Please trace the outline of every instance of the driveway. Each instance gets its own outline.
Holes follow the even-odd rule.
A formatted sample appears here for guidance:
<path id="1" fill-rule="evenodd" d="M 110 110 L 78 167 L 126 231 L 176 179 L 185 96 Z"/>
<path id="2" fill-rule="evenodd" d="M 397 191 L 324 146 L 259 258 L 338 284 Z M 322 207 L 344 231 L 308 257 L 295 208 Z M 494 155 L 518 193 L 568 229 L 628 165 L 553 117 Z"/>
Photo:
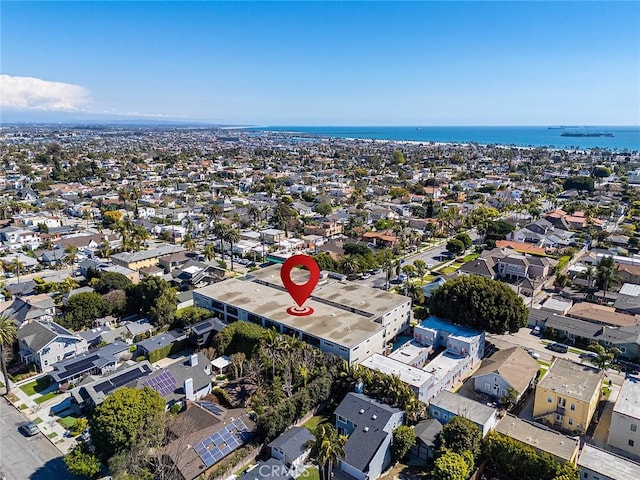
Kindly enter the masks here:
<path id="1" fill-rule="evenodd" d="M 64 464 L 59 450 L 41 433 L 31 437 L 25 437 L 18 430 L 18 426 L 27 419 L 5 399 L 0 397 L 0 431 L 2 431 L 2 446 L 0 450 L 0 473 L 7 480 L 22 480 L 26 479 L 39 480 L 69 480 L 77 478 L 69 473 Z"/>

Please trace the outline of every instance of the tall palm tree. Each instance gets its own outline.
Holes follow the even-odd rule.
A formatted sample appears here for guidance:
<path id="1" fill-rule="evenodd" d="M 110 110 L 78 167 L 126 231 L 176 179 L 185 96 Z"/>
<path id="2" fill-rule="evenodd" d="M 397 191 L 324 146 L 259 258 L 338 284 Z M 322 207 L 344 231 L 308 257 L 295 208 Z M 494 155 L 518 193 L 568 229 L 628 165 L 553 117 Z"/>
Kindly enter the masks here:
<path id="1" fill-rule="evenodd" d="M 618 277 L 613 267 L 605 266 L 607 267 L 598 268 L 597 277 L 598 283 L 602 286 L 603 290 L 603 301 L 606 302 L 606 297 L 608 289 L 611 283 L 618 281 Z"/>
<path id="2" fill-rule="evenodd" d="M 334 463 L 345 456 L 345 448 L 348 438 L 346 435 L 340 435 L 336 429 L 330 424 L 319 424 L 315 431 L 316 440 L 309 443 L 312 448 L 312 454 L 317 460 L 319 467 L 320 480 L 330 480 Z"/>
<path id="3" fill-rule="evenodd" d="M 192 237 L 190 233 L 186 233 L 184 237 L 182 243 L 182 244 L 187 250 L 191 252 L 195 250 L 196 248 L 196 242 Z"/>
<path id="4" fill-rule="evenodd" d="M 356 273 L 360 270 L 360 266 L 356 260 L 350 257 L 344 257 L 340 263 L 340 268 L 343 273 L 349 275 Z"/>
<path id="5" fill-rule="evenodd" d="M 17 328 L 15 322 L 5 314 L 0 314 L 0 363 L 3 373 L 6 392 L 8 394 L 11 390 L 5 359 L 5 354 L 4 347 L 7 346 L 11 347 L 11 346 L 17 337 Z"/>
<path id="6" fill-rule="evenodd" d="M 225 239 L 230 245 L 231 270 L 234 271 L 233 251 L 233 247 L 235 243 L 237 243 L 240 239 L 240 233 L 238 229 L 232 226 L 230 226 L 225 229 L 224 234 Z"/>
<path id="7" fill-rule="evenodd" d="M 73 265 L 76 259 L 78 251 L 78 248 L 74 245 L 69 245 L 65 250 L 65 251 L 68 255 L 67 260 L 70 265 Z"/>
<path id="8" fill-rule="evenodd" d="M 220 223 L 215 223 L 213 227 L 213 232 L 214 236 L 220 240 L 221 248 L 221 258 L 223 262 L 224 260 L 224 255 L 225 229 L 225 225 Z"/>
<path id="9" fill-rule="evenodd" d="M 280 343 L 280 336 L 275 328 L 273 328 L 268 330 L 262 340 L 261 345 L 261 352 L 267 359 L 271 361 L 272 369 L 272 380 L 275 376 L 275 372 L 276 360 L 278 357 L 278 350 Z"/>
<path id="10" fill-rule="evenodd" d="M 11 265 L 13 269 L 17 276 L 17 282 L 20 283 L 20 276 L 21 270 L 25 267 L 24 263 L 20 261 L 18 257 L 16 257 L 11 261 Z"/>
<path id="11" fill-rule="evenodd" d="M 100 247 L 99 246 L 100 253 L 103 257 L 108 259 L 110 256 L 112 250 L 111 249 L 111 245 L 107 237 L 104 237 L 102 241 Z"/>

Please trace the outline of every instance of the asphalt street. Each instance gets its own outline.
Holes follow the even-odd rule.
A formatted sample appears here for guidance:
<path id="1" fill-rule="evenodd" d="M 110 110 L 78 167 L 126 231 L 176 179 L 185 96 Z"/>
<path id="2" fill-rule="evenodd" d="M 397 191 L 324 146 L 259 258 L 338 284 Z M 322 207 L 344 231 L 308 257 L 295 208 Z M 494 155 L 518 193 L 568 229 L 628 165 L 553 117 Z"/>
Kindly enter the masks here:
<path id="1" fill-rule="evenodd" d="M 59 450 L 41 433 L 31 437 L 24 436 L 18 429 L 19 425 L 27 419 L 3 398 L 0 398 L 0 429 L 2 436 L 0 443 L 0 478 L 4 480 L 69 480 L 77 477 L 70 474 L 66 468 Z"/>

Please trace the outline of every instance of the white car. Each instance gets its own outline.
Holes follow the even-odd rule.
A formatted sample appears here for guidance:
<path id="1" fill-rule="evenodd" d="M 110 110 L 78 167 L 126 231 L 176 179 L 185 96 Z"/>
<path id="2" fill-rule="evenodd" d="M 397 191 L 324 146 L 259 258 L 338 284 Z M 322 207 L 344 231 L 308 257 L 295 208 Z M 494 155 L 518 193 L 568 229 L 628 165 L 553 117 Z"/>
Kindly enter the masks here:
<path id="1" fill-rule="evenodd" d="M 534 350 L 532 349 L 528 349 L 527 352 L 532 358 L 536 359 L 536 360 L 540 358 L 539 354 Z"/>

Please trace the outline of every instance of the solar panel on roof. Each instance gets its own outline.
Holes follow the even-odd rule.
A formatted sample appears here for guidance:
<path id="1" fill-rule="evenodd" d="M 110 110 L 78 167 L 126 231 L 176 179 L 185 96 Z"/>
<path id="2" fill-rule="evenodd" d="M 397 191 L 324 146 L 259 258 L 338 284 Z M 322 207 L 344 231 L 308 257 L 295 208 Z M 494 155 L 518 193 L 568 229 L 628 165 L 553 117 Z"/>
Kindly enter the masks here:
<path id="1" fill-rule="evenodd" d="M 173 393 L 176 387 L 176 381 L 174 376 L 170 372 L 165 370 L 158 375 L 147 379 L 142 383 L 149 386 L 160 393 L 163 397 Z"/>
<path id="2" fill-rule="evenodd" d="M 198 402 L 202 407 L 211 412 L 215 414 L 220 415 L 223 413 L 219 406 L 212 402 L 204 401 L 200 401 L 202 402 Z"/>
<path id="3" fill-rule="evenodd" d="M 246 442 L 251 436 L 251 432 L 249 432 L 245 424 L 241 420 L 238 420 L 226 426 L 205 439 L 194 447 L 194 449 L 201 459 L 204 464 L 209 467 L 226 456 Z M 213 458 L 213 463 L 207 463 L 212 461 Z"/>

